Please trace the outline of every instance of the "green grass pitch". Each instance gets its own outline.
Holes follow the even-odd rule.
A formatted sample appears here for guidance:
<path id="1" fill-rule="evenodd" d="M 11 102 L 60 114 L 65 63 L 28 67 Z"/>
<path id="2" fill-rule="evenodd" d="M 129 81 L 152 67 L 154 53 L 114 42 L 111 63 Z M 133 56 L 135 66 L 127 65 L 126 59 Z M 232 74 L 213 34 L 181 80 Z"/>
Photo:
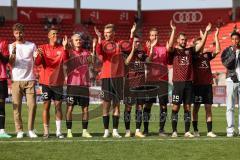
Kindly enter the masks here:
<path id="1" fill-rule="evenodd" d="M 180 134 L 180 138 L 162 138 L 158 137 L 158 131 L 159 107 L 155 105 L 152 110 L 152 116 L 150 124 L 150 136 L 143 139 L 135 138 L 136 137 L 117 139 L 110 138 L 102 139 L 103 131 L 102 117 L 97 116 L 101 114 L 100 108 L 96 105 L 92 105 L 90 106 L 92 117 L 89 123 L 89 130 L 93 135 L 94 137 L 90 139 L 81 138 L 81 121 L 77 120 L 73 122 L 73 126 L 74 138 L 70 139 L 67 138 L 59 140 L 54 137 L 55 130 L 54 111 L 54 106 L 51 107 L 51 119 L 50 130 L 52 134 L 48 140 L 43 140 L 42 137 L 43 128 L 41 116 L 42 106 L 40 103 L 38 106 L 35 125 L 39 138 L 33 139 L 26 137 L 20 140 L 16 139 L 14 128 L 12 105 L 8 104 L 6 107 L 7 120 L 6 118 L 6 131 L 12 134 L 14 138 L 8 139 L 0 139 L 0 159 L 8 160 L 13 159 L 49 159 L 66 159 L 70 160 L 77 159 L 85 159 L 104 160 L 108 159 L 117 160 L 135 159 L 140 160 L 150 160 L 154 159 L 159 160 L 179 160 L 183 159 L 198 160 L 202 160 L 206 159 L 213 160 L 235 160 L 240 159 L 240 137 L 226 138 L 226 128 L 225 107 L 217 108 L 213 108 L 213 131 L 219 136 L 216 138 L 206 138 L 206 131 L 205 114 L 203 106 L 200 110 L 199 117 L 199 128 L 201 136 L 200 138 L 187 139 L 183 137 L 184 128 L 183 117 L 183 111 L 181 107 L 179 118 L 178 131 Z M 22 114 L 24 125 L 24 131 L 27 132 L 27 109 L 26 105 L 23 105 Z M 170 114 L 169 114 L 166 126 L 166 132 L 170 134 L 171 132 Z M 119 132 L 124 136 L 124 128 L 123 117 L 120 120 Z M 132 115 L 131 129 L 134 134 L 135 129 L 134 115 Z M 81 113 L 79 107 L 75 107 L 74 110 L 75 118 Z M 62 132 L 66 134 L 66 129 L 65 120 L 62 123 Z M 171 109 L 169 106 L 168 110 L 171 114 Z M 134 113 L 135 107 L 133 107 L 132 113 Z M 236 123 L 237 121 L 237 111 L 236 113 Z M 123 111 L 123 105 L 121 109 Z"/>

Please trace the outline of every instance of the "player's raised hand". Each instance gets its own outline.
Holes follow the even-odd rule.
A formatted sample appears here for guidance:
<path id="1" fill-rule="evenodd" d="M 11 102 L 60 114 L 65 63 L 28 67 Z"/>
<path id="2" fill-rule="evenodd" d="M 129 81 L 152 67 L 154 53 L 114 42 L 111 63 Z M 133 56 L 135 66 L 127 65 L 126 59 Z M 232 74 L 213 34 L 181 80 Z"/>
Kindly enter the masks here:
<path id="1" fill-rule="evenodd" d="M 65 35 L 63 39 L 62 44 L 64 48 L 65 49 L 66 49 L 68 42 L 68 37 Z"/>
<path id="2" fill-rule="evenodd" d="M 146 46 L 149 50 L 151 47 L 151 42 L 150 41 L 146 41 Z"/>
<path id="3" fill-rule="evenodd" d="M 172 20 L 171 19 L 170 24 L 172 30 L 176 30 L 176 26 L 174 25 Z"/>
<path id="4" fill-rule="evenodd" d="M 152 47 L 153 49 L 154 45 L 155 47 L 158 42 L 158 39 L 155 39 L 150 45 L 151 49 Z"/>
<path id="5" fill-rule="evenodd" d="M 206 28 L 206 31 L 209 32 L 211 30 L 212 26 L 212 24 L 210 22 Z"/>
<path id="6" fill-rule="evenodd" d="M 97 28 L 98 27 L 94 26 L 94 30 L 97 36 L 100 37 L 101 37 L 102 34 L 101 33 Z"/>
<path id="7" fill-rule="evenodd" d="M 131 33 L 134 33 L 135 32 L 137 27 L 136 23 L 134 23 L 131 29 Z"/>
<path id="8" fill-rule="evenodd" d="M 95 48 L 97 43 L 97 39 L 95 38 L 93 38 L 92 46 L 94 50 Z"/>

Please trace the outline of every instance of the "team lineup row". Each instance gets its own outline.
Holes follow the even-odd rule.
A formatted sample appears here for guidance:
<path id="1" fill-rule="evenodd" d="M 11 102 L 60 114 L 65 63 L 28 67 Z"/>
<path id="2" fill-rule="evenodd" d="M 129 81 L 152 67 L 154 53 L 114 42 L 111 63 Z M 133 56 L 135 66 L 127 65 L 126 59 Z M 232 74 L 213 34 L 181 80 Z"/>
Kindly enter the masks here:
<path id="1" fill-rule="evenodd" d="M 141 45 L 141 39 L 136 32 L 137 28 L 135 23 L 131 29 L 129 41 L 115 40 L 115 26 L 112 24 L 107 24 L 104 28 L 104 35 L 95 27 L 95 31 L 97 38 L 93 40 L 92 52 L 82 48 L 84 42 L 80 34 L 73 34 L 69 41 L 66 35 L 62 40 L 62 44 L 58 44 L 58 28 L 49 28 L 48 35 L 49 43 L 37 47 L 35 44 L 24 39 L 24 25 L 19 23 L 13 25 L 13 34 L 16 41 L 9 45 L 5 40 L 0 41 L 0 116 L 0 137 L 5 138 L 10 138 L 11 136 L 5 132 L 5 99 L 8 95 L 7 76 L 6 66 L 9 62 L 12 68 L 12 98 L 15 127 L 18 138 L 23 138 L 24 134 L 21 113 L 22 99 L 24 95 L 26 96 L 28 111 L 28 135 L 31 139 L 38 137 L 34 131 L 34 123 L 36 111 L 36 102 L 35 83 L 36 79 L 33 71 L 34 65 L 41 66 L 39 81 L 42 87 L 43 107 L 42 117 L 44 130 L 43 138 L 48 138 L 49 134 L 50 108 L 52 99 L 55 107 L 56 129 L 56 138 L 65 138 L 61 131 L 63 84 L 67 83 L 67 111 L 66 115 L 67 137 L 72 137 L 72 113 L 75 105 L 82 106 L 82 136 L 88 138 L 93 136 L 87 131 L 89 115 L 88 109 L 89 105 L 89 67 L 94 67 L 97 61 L 101 61 L 102 65 L 100 75 L 102 90 L 102 114 L 104 129 L 104 133 L 103 137 L 106 138 L 110 136 L 109 128 L 110 108 L 112 107 L 112 117 L 113 127 L 112 136 L 116 138 L 122 137 L 118 132 L 119 119 L 120 113 L 120 101 L 124 100 L 125 107 L 124 114 L 124 121 L 126 130 L 125 137 L 131 137 L 130 127 L 131 113 L 132 106 L 136 105 L 136 126 L 135 137 L 145 138 L 148 134 L 148 127 L 153 103 L 159 102 L 160 109 L 159 126 L 159 136 L 167 136 L 164 130 L 167 114 L 168 92 L 168 65 L 173 65 L 173 71 L 172 116 L 171 114 L 172 127 L 172 137 L 178 137 L 177 128 L 179 107 L 183 102 L 184 114 L 185 132 L 184 136 L 189 138 L 200 135 L 198 131 L 198 113 L 200 104 L 205 104 L 207 129 L 208 131 L 207 136 L 212 137 L 216 137 L 212 130 L 212 114 L 211 109 L 213 101 L 212 86 L 212 76 L 210 62 L 221 51 L 218 38 L 219 30 L 217 27 L 215 34 L 215 41 L 216 47 L 214 52 L 206 52 L 204 48 L 208 34 L 212 27 L 209 23 L 204 32 L 200 31 L 200 36 L 195 40 L 191 46 L 187 45 L 187 38 L 185 34 L 180 32 L 177 37 L 175 45 L 176 26 L 171 22 L 170 26 L 172 30 L 169 40 L 165 46 L 158 45 L 158 32 L 157 28 L 152 28 L 149 32 L 149 40 L 143 45 Z M 236 56 L 239 51 L 239 44 L 240 34 L 235 31 L 231 34 L 232 45 L 223 51 L 222 57 L 223 65 L 228 69 L 227 102 L 227 136 L 232 137 L 234 133 L 233 112 L 233 100 L 235 92 L 238 87 L 238 65 Z M 190 131 L 191 122 L 194 129 L 194 135 Z M 191 115 L 191 104 L 194 103 L 193 112 Z M 141 132 L 142 121 L 144 124 L 144 131 Z M 67 72 L 67 81 L 63 74 Z"/>

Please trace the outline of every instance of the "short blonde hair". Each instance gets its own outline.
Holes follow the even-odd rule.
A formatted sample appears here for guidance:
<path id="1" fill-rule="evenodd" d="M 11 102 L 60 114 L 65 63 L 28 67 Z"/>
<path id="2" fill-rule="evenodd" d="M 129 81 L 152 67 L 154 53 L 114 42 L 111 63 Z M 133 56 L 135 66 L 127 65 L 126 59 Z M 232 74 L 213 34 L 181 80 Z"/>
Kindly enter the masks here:
<path id="1" fill-rule="evenodd" d="M 113 24 L 109 24 L 105 25 L 104 29 L 113 29 L 111 30 L 115 31 L 115 25 Z"/>

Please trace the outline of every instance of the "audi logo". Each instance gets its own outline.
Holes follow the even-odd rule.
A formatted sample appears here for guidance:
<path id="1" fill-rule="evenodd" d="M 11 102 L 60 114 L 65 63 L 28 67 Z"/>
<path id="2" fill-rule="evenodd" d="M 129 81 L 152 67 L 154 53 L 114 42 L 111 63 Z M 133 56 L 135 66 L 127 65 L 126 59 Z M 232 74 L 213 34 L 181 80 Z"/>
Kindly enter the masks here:
<path id="1" fill-rule="evenodd" d="M 175 23 L 198 23 L 202 21 L 203 16 L 201 12 L 200 11 L 197 11 L 193 12 L 175 12 L 173 15 L 173 19 Z"/>

